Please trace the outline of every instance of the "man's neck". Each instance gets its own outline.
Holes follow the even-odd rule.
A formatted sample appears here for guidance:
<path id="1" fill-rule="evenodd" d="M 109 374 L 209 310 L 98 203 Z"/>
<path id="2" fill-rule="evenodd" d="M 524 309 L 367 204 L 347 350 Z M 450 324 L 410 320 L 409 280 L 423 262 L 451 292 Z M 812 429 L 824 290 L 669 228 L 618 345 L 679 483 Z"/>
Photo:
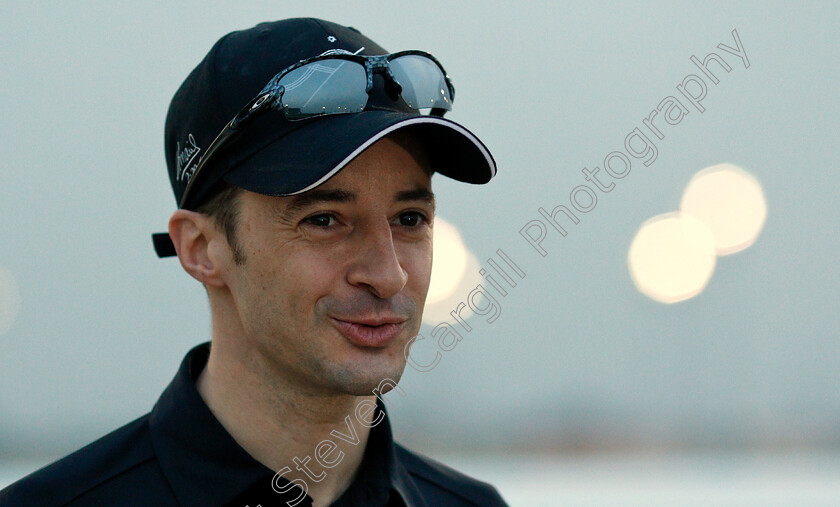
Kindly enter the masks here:
<path id="1" fill-rule="evenodd" d="M 309 496 L 313 498 L 316 506 L 327 505 L 339 497 L 350 485 L 361 464 L 370 431 L 368 427 L 353 423 L 354 408 L 361 398 L 349 395 L 318 395 L 293 389 L 274 376 L 268 378 L 255 367 L 247 367 L 240 361 L 228 359 L 237 357 L 220 348 L 225 344 L 214 341 L 207 364 L 196 382 L 198 391 L 214 415 L 242 448 L 258 461 L 276 472 L 289 468 L 283 476 L 286 480 L 301 479 L 307 484 Z M 337 441 L 329 435 L 334 431 L 350 437 L 348 442 L 330 455 L 331 461 L 343 451 L 340 463 L 330 468 L 320 465 L 323 456 L 315 456 L 317 446 L 326 440 Z M 346 418 L 349 414 L 352 427 L 348 427 Z"/>

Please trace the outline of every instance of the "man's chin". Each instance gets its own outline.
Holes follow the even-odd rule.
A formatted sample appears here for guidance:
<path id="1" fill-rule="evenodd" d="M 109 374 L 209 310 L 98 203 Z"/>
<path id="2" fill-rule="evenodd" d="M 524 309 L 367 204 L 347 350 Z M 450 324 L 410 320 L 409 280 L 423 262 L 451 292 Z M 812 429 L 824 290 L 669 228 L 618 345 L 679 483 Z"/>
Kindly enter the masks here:
<path id="1" fill-rule="evenodd" d="M 398 365 L 392 365 L 388 367 L 373 367 L 366 369 L 354 369 L 351 371 L 345 370 L 337 374 L 335 380 L 340 390 L 346 394 L 356 396 L 365 396 L 385 394 L 394 388 L 400 380 L 405 370 L 405 362 Z"/>

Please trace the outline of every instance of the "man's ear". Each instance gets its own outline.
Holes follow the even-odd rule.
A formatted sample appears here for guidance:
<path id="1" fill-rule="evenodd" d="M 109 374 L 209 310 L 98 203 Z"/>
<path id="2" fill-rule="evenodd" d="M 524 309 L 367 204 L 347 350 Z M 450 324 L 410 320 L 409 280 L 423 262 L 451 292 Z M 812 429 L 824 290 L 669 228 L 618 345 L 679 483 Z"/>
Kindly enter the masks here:
<path id="1" fill-rule="evenodd" d="M 222 275 L 223 261 L 218 254 L 218 249 L 212 247 L 225 236 L 216 227 L 212 217 L 188 210 L 178 209 L 171 216 L 169 222 L 169 233 L 181 264 L 185 271 L 194 278 L 207 286 L 221 287 L 225 285 Z"/>

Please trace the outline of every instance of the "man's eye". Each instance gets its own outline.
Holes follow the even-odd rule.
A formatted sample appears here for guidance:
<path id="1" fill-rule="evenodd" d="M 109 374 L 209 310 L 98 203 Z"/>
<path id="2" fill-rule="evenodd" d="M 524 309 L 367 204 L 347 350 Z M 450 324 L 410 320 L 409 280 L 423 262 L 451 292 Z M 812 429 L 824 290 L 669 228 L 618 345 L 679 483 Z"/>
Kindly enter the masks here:
<path id="1" fill-rule="evenodd" d="M 318 227 L 330 227 L 336 224 L 336 220 L 334 216 L 329 214 L 320 214 L 318 215 L 314 215 L 309 217 L 304 220 L 305 223 Z"/>
<path id="2" fill-rule="evenodd" d="M 400 215 L 399 220 L 401 226 L 408 227 L 417 227 L 422 224 L 426 221 L 426 217 L 422 213 L 416 212 L 407 212 Z"/>

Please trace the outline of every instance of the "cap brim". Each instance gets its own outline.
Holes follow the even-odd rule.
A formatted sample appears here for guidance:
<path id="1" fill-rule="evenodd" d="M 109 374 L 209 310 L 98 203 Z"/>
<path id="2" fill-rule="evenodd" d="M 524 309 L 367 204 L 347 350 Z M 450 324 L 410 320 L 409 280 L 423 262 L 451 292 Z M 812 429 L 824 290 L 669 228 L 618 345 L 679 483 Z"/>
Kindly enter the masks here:
<path id="1" fill-rule="evenodd" d="M 434 171 L 460 181 L 478 184 L 486 183 L 497 174 L 495 162 L 489 151 L 479 139 L 467 129 L 456 123 L 436 116 L 414 115 L 401 112 L 372 110 L 353 114 L 333 115 L 319 119 L 297 129 L 272 142 L 227 173 L 223 178 L 229 183 L 250 191 L 266 195 L 278 196 L 299 194 L 315 188 L 337 173 L 368 147 L 384 137 L 398 130 L 409 129 L 422 140 L 427 148 Z"/>

